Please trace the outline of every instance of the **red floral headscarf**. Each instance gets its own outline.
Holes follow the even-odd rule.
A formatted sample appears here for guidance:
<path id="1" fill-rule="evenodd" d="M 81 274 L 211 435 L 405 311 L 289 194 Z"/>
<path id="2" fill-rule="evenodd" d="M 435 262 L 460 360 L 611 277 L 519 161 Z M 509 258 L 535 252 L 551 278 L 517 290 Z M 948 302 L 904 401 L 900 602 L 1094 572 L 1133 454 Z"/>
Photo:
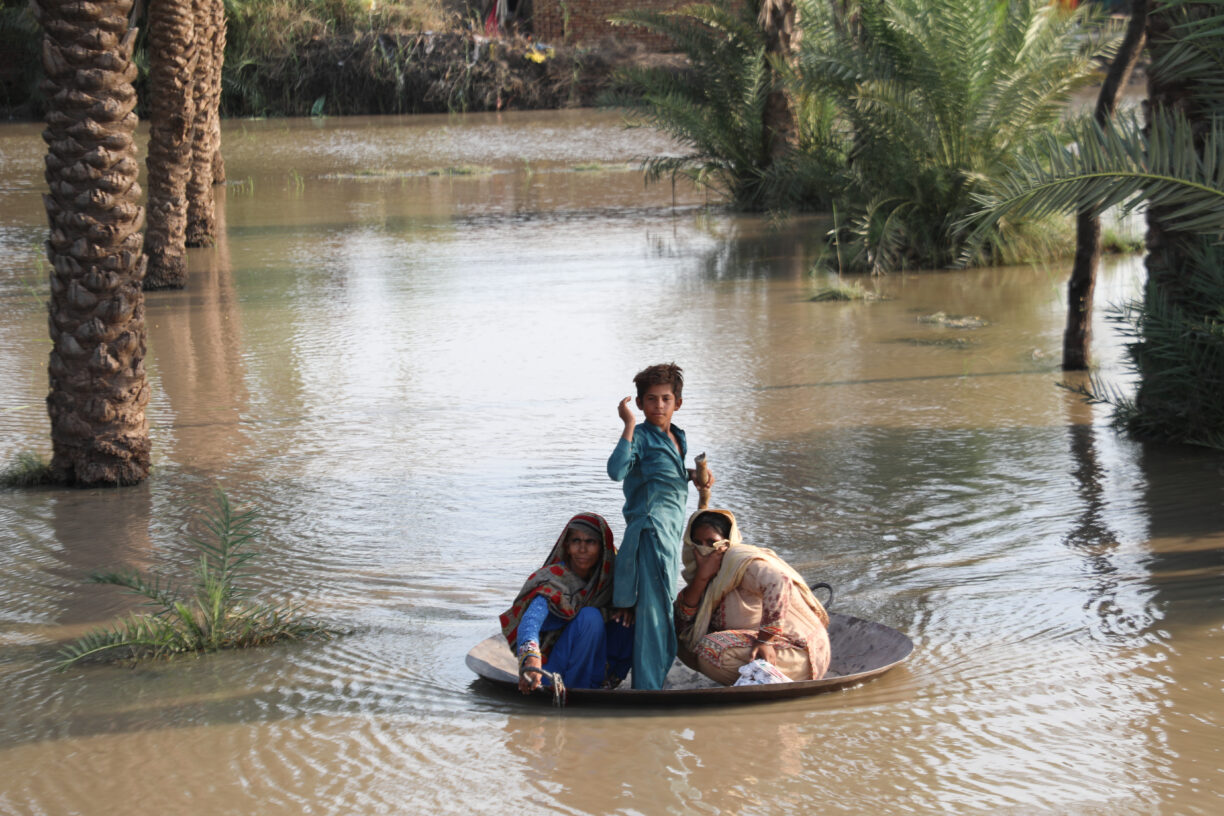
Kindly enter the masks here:
<path id="1" fill-rule="evenodd" d="M 571 518 L 557 540 L 543 566 L 529 575 L 510 608 L 499 617 L 503 633 L 512 649 L 516 646 L 519 623 L 527 607 L 538 594 L 545 597 L 552 613 L 566 620 L 572 620 L 583 607 L 605 608 L 611 603 L 613 567 L 616 552 L 610 527 L 602 516 L 592 513 L 580 513 Z M 566 565 L 564 544 L 571 526 L 584 526 L 598 531 L 603 541 L 603 552 L 589 579 L 582 579 Z M 541 633 L 541 651 L 546 654 L 560 633 L 559 629 Z"/>

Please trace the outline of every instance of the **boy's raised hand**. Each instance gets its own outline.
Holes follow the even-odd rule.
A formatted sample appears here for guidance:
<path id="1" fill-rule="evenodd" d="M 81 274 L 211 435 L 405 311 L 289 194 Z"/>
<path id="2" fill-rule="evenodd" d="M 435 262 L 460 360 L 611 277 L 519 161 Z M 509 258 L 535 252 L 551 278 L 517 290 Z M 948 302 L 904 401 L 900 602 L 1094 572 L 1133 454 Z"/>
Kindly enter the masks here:
<path id="1" fill-rule="evenodd" d="M 636 418 L 629 404 L 632 397 L 626 397 L 618 404 L 618 415 L 624 423 L 626 432 L 632 432 L 636 424 Z"/>

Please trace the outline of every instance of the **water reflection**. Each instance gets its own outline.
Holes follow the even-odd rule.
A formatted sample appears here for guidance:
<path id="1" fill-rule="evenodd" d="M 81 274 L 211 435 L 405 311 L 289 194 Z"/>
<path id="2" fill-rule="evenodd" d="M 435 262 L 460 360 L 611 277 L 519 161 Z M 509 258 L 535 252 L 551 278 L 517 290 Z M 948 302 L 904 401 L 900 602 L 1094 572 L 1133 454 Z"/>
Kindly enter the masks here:
<path id="1" fill-rule="evenodd" d="M 248 412 L 242 319 L 234 277 L 227 226 L 225 193 L 223 187 L 217 194 L 217 240 L 214 247 L 191 251 L 191 289 L 148 294 L 147 309 L 157 318 L 149 324 L 150 362 L 160 387 L 159 421 L 153 431 L 162 453 L 171 449 L 190 453 L 190 458 L 172 464 L 208 478 L 229 465 L 245 462 L 251 471 L 259 466 L 250 456 L 251 440 L 242 420 Z"/>

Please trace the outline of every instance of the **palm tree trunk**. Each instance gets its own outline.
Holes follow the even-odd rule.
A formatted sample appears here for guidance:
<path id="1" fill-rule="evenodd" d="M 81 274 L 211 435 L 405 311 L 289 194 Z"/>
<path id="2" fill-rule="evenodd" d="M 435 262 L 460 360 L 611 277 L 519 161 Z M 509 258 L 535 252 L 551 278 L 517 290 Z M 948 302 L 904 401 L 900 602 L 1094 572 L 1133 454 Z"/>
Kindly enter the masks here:
<path id="1" fill-rule="evenodd" d="M 1135 402 L 1137 413 L 1131 425 L 1171 439 L 1202 440 L 1213 436 L 1224 441 L 1224 424 L 1219 387 L 1224 368 L 1212 344 L 1201 337 L 1215 326 L 1224 307 L 1224 290 L 1210 282 L 1219 279 L 1224 268 L 1224 251 L 1213 238 L 1181 232 L 1166 226 L 1165 219 L 1172 207 L 1151 206 L 1148 211 L 1147 272 L 1140 340 L 1130 348 L 1141 379 Z M 1185 25 L 1210 19 L 1221 11 L 1217 1 L 1154 5 L 1148 16 L 1147 37 L 1152 63 L 1148 71 L 1148 109 L 1177 111 L 1184 115 L 1195 133 L 1194 146 L 1201 153 L 1204 134 L 1210 129 L 1213 117 L 1224 116 L 1224 106 L 1212 83 L 1224 37 L 1216 33 L 1190 41 L 1184 38 Z M 1187 59 L 1192 59 L 1200 66 L 1190 73 L 1186 69 Z"/>
<path id="2" fill-rule="evenodd" d="M 1099 265 L 1101 228 L 1100 217 L 1083 212 L 1077 215 L 1076 251 L 1068 287 L 1068 311 L 1064 336 L 1062 370 L 1088 370 L 1091 363 L 1091 324 L 1096 272 Z M 1142 53 L 1145 41 L 1148 0 L 1132 0 L 1131 15 L 1126 32 L 1099 92 L 1094 117 L 1103 127 L 1113 118 L 1121 95 Z"/>
<path id="3" fill-rule="evenodd" d="M 224 47 L 224 8 L 222 0 L 193 0 L 195 28 L 199 52 L 196 65 L 194 88 L 195 112 L 193 127 L 192 170 L 187 190 L 189 204 L 186 240 L 188 246 L 212 246 L 216 236 L 215 197 L 213 191 L 213 165 L 220 143 L 219 101 L 220 97 L 220 77 L 223 55 L 218 49 Z"/>
<path id="4" fill-rule="evenodd" d="M 214 186 L 220 186 L 226 184 L 226 173 L 225 160 L 219 147 L 214 156 L 212 173 Z"/>
<path id="5" fill-rule="evenodd" d="M 44 198 L 50 229 L 47 250 L 52 269 L 49 326 L 53 346 L 48 363 L 50 390 L 47 400 L 53 448 L 51 467 L 59 481 L 82 486 L 134 484 L 148 476 L 150 443 L 145 412 L 149 391 L 144 366 L 146 335 L 142 281 L 145 269 L 141 228 L 144 220 L 134 138 L 136 95 L 131 83 L 138 73 L 131 57 L 137 33 L 127 21 L 133 0 L 38 0 L 34 9 L 43 28 L 44 92 L 48 101 L 46 176 L 50 192 Z"/>
<path id="6" fill-rule="evenodd" d="M 149 5 L 148 26 L 150 129 L 148 156 L 148 219 L 145 242 L 148 268 L 144 284 L 146 290 L 185 287 L 187 280 L 186 235 L 188 205 L 186 191 L 191 171 L 194 113 L 194 72 L 197 53 L 191 0 L 157 0 Z"/>
<path id="7" fill-rule="evenodd" d="M 216 60 L 212 67 L 209 90 L 214 110 L 212 121 L 214 129 L 215 148 L 212 166 L 212 180 L 214 185 L 223 185 L 226 180 L 225 163 L 221 148 L 221 135 L 219 110 L 222 88 L 224 57 L 227 41 L 224 0 L 220 0 L 214 4 L 214 17 L 217 21 L 216 28 L 215 48 Z"/>
<path id="8" fill-rule="evenodd" d="M 796 24 L 796 6 L 794 0 L 762 0 L 758 19 L 765 41 L 766 56 L 771 63 L 772 88 L 766 99 L 762 119 L 768 163 L 776 161 L 796 146 L 798 139 L 794 102 L 783 83 L 782 70 L 793 63 L 801 34 Z"/>

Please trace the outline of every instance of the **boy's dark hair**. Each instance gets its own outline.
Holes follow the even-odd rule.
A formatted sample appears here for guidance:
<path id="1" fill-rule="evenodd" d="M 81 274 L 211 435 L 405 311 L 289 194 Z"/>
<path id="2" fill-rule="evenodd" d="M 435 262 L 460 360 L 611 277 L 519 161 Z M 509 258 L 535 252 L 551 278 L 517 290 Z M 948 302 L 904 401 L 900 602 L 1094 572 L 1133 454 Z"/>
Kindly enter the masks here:
<path id="1" fill-rule="evenodd" d="M 724 514 L 707 511 L 699 514 L 693 522 L 691 528 L 692 531 L 696 531 L 699 527 L 708 526 L 713 528 L 718 531 L 722 539 L 728 539 L 730 534 L 730 521 Z"/>
<path id="2" fill-rule="evenodd" d="M 674 363 L 657 364 L 642 370 L 634 376 L 633 381 L 637 389 L 637 395 L 640 400 L 650 387 L 661 384 L 667 384 L 671 386 L 673 394 L 677 400 L 682 398 L 683 382 L 683 370 Z"/>

